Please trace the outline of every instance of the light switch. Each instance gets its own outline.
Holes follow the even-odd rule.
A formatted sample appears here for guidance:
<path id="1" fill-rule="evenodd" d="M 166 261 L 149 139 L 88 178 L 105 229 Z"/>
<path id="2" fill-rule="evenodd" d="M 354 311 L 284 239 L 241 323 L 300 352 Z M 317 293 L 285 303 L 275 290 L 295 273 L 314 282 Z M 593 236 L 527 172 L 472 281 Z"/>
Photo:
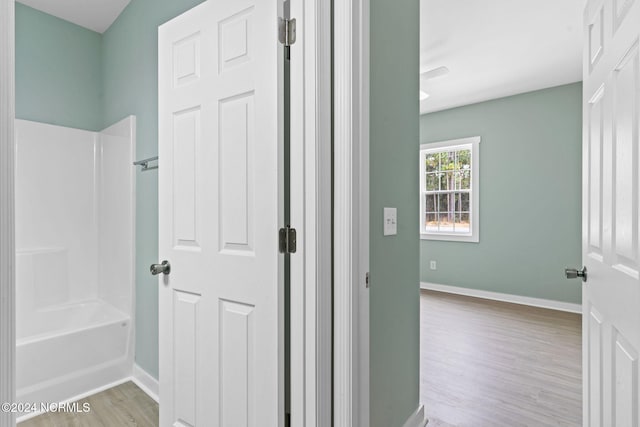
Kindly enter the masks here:
<path id="1" fill-rule="evenodd" d="M 397 235 L 397 208 L 391 208 L 385 207 L 383 216 L 384 224 L 383 232 L 384 236 Z"/>

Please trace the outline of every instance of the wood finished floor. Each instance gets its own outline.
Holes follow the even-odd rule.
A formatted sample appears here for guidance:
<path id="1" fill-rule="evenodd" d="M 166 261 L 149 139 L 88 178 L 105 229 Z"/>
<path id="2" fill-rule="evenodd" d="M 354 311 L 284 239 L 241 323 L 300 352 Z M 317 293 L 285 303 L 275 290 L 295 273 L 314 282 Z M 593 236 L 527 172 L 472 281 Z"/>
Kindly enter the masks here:
<path id="1" fill-rule="evenodd" d="M 159 423 L 159 413 L 158 404 L 132 382 L 127 382 L 123 384 L 80 400 L 80 407 L 86 402 L 90 403 L 91 412 L 83 413 L 48 413 L 29 419 L 17 425 L 20 427 L 127 427 L 131 426 L 142 427 L 157 427 Z"/>
<path id="2" fill-rule="evenodd" d="M 421 294 L 421 359 L 420 398 L 430 421 L 428 427 L 543 427 L 550 426 L 577 427 L 582 426 L 581 315 L 423 290 Z"/>

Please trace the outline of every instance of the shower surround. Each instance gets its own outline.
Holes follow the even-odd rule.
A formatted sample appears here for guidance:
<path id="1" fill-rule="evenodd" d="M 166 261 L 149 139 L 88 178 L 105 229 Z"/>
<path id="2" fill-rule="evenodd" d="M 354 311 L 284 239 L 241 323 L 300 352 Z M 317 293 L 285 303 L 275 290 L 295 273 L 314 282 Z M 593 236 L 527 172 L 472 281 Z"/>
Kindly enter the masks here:
<path id="1" fill-rule="evenodd" d="M 131 116 L 99 133 L 16 119 L 16 313 L 17 320 L 16 373 L 18 402 L 57 403 L 89 393 L 131 377 L 133 367 L 134 267 L 135 171 L 132 164 L 135 147 L 135 117 Z M 22 420 L 34 414 L 23 414 Z"/>

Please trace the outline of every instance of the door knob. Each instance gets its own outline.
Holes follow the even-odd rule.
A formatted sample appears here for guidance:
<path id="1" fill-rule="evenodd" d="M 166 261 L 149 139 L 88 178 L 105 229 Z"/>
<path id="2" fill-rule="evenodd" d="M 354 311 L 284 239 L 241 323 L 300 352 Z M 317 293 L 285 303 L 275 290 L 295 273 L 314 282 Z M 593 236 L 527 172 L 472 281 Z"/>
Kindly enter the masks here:
<path id="1" fill-rule="evenodd" d="M 169 262 L 167 260 L 163 260 L 161 264 L 152 264 L 150 267 L 150 271 L 152 275 L 157 275 L 161 273 L 165 275 L 169 275 L 171 271 L 171 267 Z"/>
<path id="2" fill-rule="evenodd" d="M 584 267 L 580 270 L 569 268 L 565 268 L 565 274 L 567 279 L 583 278 L 582 279 L 583 282 L 587 282 L 587 269 L 588 268 Z"/>

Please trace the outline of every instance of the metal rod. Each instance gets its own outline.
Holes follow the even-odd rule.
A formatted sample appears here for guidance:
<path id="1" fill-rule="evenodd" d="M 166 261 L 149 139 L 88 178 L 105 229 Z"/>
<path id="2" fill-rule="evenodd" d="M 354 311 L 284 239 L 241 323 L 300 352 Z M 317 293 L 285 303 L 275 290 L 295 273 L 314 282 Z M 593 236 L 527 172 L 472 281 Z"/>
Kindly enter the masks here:
<path id="1" fill-rule="evenodd" d="M 158 160 L 158 156 L 154 156 L 154 157 L 147 158 L 142 160 L 140 160 L 133 162 L 133 165 L 143 165 L 148 162 Z"/>
<path id="2" fill-rule="evenodd" d="M 149 167 L 148 163 L 152 161 L 156 161 L 158 160 L 158 156 L 148 158 L 144 159 L 133 162 L 133 165 L 140 165 L 142 166 L 141 171 L 144 171 L 154 169 L 158 169 L 158 165 Z"/>

